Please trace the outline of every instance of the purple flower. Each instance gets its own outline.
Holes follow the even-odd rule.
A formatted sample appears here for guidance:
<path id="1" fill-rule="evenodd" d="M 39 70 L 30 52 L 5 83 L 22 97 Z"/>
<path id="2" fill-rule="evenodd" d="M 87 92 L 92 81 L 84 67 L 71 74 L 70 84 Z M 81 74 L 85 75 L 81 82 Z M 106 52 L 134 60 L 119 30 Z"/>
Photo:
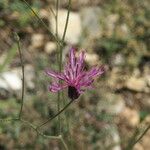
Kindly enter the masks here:
<path id="1" fill-rule="evenodd" d="M 96 66 L 91 69 L 92 70 L 86 71 L 84 69 L 84 63 L 85 53 L 83 50 L 80 54 L 79 57 L 76 57 L 75 54 L 75 49 L 73 48 L 71 48 L 69 54 L 69 59 L 64 68 L 64 71 L 61 73 L 50 70 L 46 70 L 46 74 L 54 78 L 55 79 L 51 85 L 49 87 L 49 91 L 53 92 L 57 92 L 63 89 L 68 88 L 68 95 L 72 100 L 77 99 L 80 95 L 82 93 L 85 91 L 85 88 L 91 88 L 93 87 L 92 84 L 94 82 L 94 78 L 97 76 L 99 76 L 104 73 L 104 68 L 103 66 L 99 67 Z M 59 82 L 60 80 L 64 82 Z"/>

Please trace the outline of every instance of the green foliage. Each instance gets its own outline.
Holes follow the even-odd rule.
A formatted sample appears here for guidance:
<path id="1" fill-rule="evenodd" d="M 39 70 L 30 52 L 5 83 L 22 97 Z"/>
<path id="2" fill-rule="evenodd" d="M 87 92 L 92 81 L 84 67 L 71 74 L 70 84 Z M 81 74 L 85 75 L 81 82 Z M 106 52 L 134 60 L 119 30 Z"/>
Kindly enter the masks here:
<path id="1" fill-rule="evenodd" d="M 23 1 L 19 0 L 15 0 L 12 2 L 8 0 L 4 0 L 0 1 L 0 9 L 1 9 L 5 12 L 10 13 L 10 15 L 15 14 L 16 17 L 17 15 L 16 22 L 17 26 L 20 27 L 24 27 L 28 25 L 29 23 L 33 22 L 33 18 L 34 16 L 31 12 L 27 7 Z M 37 12 L 39 11 L 39 5 L 40 5 L 39 1 L 35 1 L 37 2 L 32 2 L 34 3 L 30 6 L 35 10 L 33 11 Z M 2 26 L 4 24 L 0 19 L 0 26 Z"/>

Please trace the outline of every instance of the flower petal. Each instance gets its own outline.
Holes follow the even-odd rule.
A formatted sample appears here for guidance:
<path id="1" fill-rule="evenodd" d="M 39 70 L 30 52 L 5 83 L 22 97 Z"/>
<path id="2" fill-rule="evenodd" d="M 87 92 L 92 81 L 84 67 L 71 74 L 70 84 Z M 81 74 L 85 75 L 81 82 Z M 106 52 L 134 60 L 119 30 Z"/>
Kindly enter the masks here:
<path id="1" fill-rule="evenodd" d="M 72 69 L 67 65 L 66 64 L 64 71 L 65 78 L 66 80 L 64 81 L 69 82 L 71 83 L 73 81 L 74 77 L 74 75 Z"/>
<path id="2" fill-rule="evenodd" d="M 75 49 L 73 48 L 70 49 L 69 58 L 69 63 L 72 69 L 73 70 L 74 70 L 76 62 L 75 51 Z"/>
<path id="3" fill-rule="evenodd" d="M 52 77 L 59 79 L 64 80 L 64 75 L 62 73 L 58 73 L 54 71 L 50 70 L 45 70 L 46 74 Z"/>
<path id="4" fill-rule="evenodd" d="M 104 73 L 104 67 L 102 66 L 100 67 L 93 67 L 89 72 L 88 70 L 87 75 L 90 79 L 90 77 L 94 77 L 100 75 Z"/>
<path id="5" fill-rule="evenodd" d="M 49 91 L 53 92 L 57 92 L 61 90 L 66 88 L 67 87 L 69 86 L 66 84 L 62 85 L 58 83 L 52 83 L 49 87 Z"/>
<path id="6" fill-rule="evenodd" d="M 94 79 L 90 78 L 92 79 L 88 78 L 85 78 L 83 79 L 77 84 L 81 87 L 90 87 L 91 85 L 94 81 Z"/>
<path id="7" fill-rule="evenodd" d="M 82 72 L 84 68 L 84 63 L 83 65 L 84 61 L 85 53 L 83 50 L 80 54 L 78 59 L 77 60 L 76 71 L 76 75 L 77 77 L 79 73 L 80 75 L 80 72 Z"/>

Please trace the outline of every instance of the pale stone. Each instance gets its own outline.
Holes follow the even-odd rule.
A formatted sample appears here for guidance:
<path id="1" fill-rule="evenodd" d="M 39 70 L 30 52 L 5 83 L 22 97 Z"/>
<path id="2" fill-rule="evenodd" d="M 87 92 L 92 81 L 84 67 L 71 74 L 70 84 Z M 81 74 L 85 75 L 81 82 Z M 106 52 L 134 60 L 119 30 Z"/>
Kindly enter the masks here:
<path id="1" fill-rule="evenodd" d="M 52 42 L 47 42 L 45 45 L 45 52 L 49 54 L 54 53 L 52 52 L 56 51 L 57 47 L 56 43 Z"/>
<path id="2" fill-rule="evenodd" d="M 11 72 L 5 72 L 1 74 L 0 75 L 0 87 L 5 89 L 9 89 L 9 88 L 13 90 L 20 90 L 22 86 L 22 82 L 20 76 L 19 78 L 18 74 Z"/>
<path id="3" fill-rule="evenodd" d="M 15 69 L 14 69 L 11 71 L 4 72 L 0 74 L 0 88 L 4 89 L 8 91 L 11 89 L 11 90 L 16 91 L 21 90 L 22 88 L 22 70 L 21 68 L 17 68 Z M 33 66 L 29 65 L 28 65 L 26 66 L 25 67 L 25 71 L 24 69 L 25 77 L 25 82 L 27 87 L 31 89 L 35 88 L 34 87 L 34 83 L 33 80 L 35 76 Z"/>
<path id="4" fill-rule="evenodd" d="M 92 54 L 89 53 L 86 53 L 85 61 L 90 65 L 94 65 L 98 64 L 99 60 L 99 56 L 98 55 L 93 53 L 94 54 L 90 53 Z"/>
<path id="5" fill-rule="evenodd" d="M 25 79 L 26 87 L 30 89 L 33 89 L 35 86 L 33 81 L 35 77 L 34 69 L 32 65 L 26 65 L 24 69 Z M 13 69 L 12 72 L 18 75 L 19 78 L 22 78 L 22 69 L 20 68 L 15 68 L 17 69 Z"/>
<path id="6" fill-rule="evenodd" d="M 39 47 L 43 46 L 44 42 L 44 35 L 39 33 L 36 33 L 32 35 L 31 40 L 31 48 L 35 49 L 36 48 L 41 48 Z"/>
<path id="7" fill-rule="evenodd" d="M 147 87 L 146 82 L 144 78 L 139 78 L 131 77 L 131 78 L 127 80 L 126 87 L 131 90 L 133 90 L 139 92 L 145 91 L 146 85 Z"/>

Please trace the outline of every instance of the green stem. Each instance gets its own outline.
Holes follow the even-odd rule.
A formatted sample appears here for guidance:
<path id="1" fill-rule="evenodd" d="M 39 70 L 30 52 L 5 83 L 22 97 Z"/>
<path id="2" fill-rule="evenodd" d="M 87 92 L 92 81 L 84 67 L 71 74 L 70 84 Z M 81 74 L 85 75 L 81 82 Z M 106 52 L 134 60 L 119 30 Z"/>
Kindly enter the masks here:
<path id="1" fill-rule="evenodd" d="M 62 45 L 60 47 L 60 59 L 59 70 L 61 73 L 62 67 L 62 50 L 64 43 L 65 38 L 68 25 L 70 12 L 71 6 L 71 0 L 68 0 L 68 9 L 66 21 L 64 30 L 61 42 L 62 42 Z"/>
<path id="2" fill-rule="evenodd" d="M 58 10 L 59 4 L 59 0 L 57 0 L 56 3 L 56 13 L 55 17 L 56 25 L 56 36 L 58 39 Z"/>
<path id="3" fill-rule="evenodd" d="M 60 57 L 58 57 L 59 55 L 57 55 L 57 59 L 58 58 L 59 58 L 59 62 L 58 60 L 59 64 L 59 70 L 61 73 L 62 67 L 62 52 L 64 41 L 66 34 L 68 23 L 69 21 L 69 17 L 71 5 L 71 0 L 69 0 L 68 3 L 68 8 L 67 17 L 64 30 L 61 42 L 62 42 L 62 45 L 57 45 L 57 48 L 59 52 L 60 50 Z M 56 14 L 55 18 L 56 22 L 56 37 L 58 37 L 58 10 L 59 0 L 57 0 L 56 3 Z M 60 92 L 58 92 L 57 105 L 58 113 L 60 110 Z M 59 131 L 61 134 L 61 121 L 60 116 L 58 116 L 58 120 L 59 124 L 58 123 L 59 127 Z"/>
<path id="4" fill-rule="evenodd" d="M 61 135 L 60 134 L 60 139 L 63 144 L 65 149 L 68 150 L 69 150 L 67 145 L 63 139 Z"/>
<path id="5" fill-rule="evenodd" d="M 59 115 L 70 106 L 70 105 L 73 101 L 72 99 L 67 105 L 56 114 L 52 117 L 48 119 L 48 120 L 41 124 L 42 125 L 37 126 L 37 129 L 40 128 L 46 124 L 51 121 Z"/>
<path id="6" fill-rule="evenodd" d="M 148 125 L 148 126 L 140 136 L 136 139 L 136 138 L 138 135 L 140 131 L 139 128 L 137 128 L 134 134 L 130 140 L 129 139 L 129 143 L 126 149 L 127 150 L 132 150 L 136 143 L 138 143 L 140 141 L 150 128 L 150 125 Z"/>
<path id="7" fill-rule="evenodd" d="M 25 81 L 24 68 L 23 58 L 20 46 L 20 40 L 18 35 L 16 34 L 17 39 L 17 43 L 19 54 L 20 59 L 21 63 L 22 73 L 22 89 L 21 102 L 21 106 L 18 118 L 21 119 L 22 112 L 23 108 L 24 101 L 24 97 L 25 85 L 24 86 Z"/>
<path id="8" fill-rule="evenodd" d="M 138 143 L 140 141 L 150 128 L 150 125 L 148 125 L 148 126 L 144 131 L 133 144 L 132 148 L 136 143 Z"/>
<path id="9" fill-rule="evenodd" d="M 20 122 L 24 124 L 25 124 L 30 127 L 34 130 L 40 135 L 46 138 L 55 139 L 60 139 L 60 137 L 58 136 L 54 136 L 46 135 L 41 132 L 38 130 L 37 131 L 37 127 L 31 123 L 25 120 L 21 119 L 20 118 Z"/>
<path id="10" fill-rule="evenodd" d="M 21 119 L 15 118 L 11 118 L 9 119 L 0 119 L 0 121 L 4 121 L 2 122 L 7 121 L 5 122 L 10 121 L 18 121 L 24 124 L 25 125 L 26 125 L 31 128 L 35 131 L 37 132 L 37 134 L 45 138 L 51 139 L 60 140 L 63 145 L 65 149 L 65 150 L 69 150 L 68 149 L 67 145 L 61 135 L 57 136 L 55 136 L 47 135 L 43 133 L 39 130 L 36 128 L 38 127 L 33 124 L 27 121 L 20 118 Z"/>
<path id="11" fill-rule="evenodd" d="M 59 113 L 60 109 L 60 92 L 58 92 L 58 93 L 57 97 L 58 95 L 57 100 L 57 110 Z M 61 133 L 61 119 L 59 114 L 58 116 L 58 125 L 59 133 Z"/>
<path id="12" fill-rule="evenodd" d="M 64 40 L 65 38 L 68 25 L 70 12 L 71 6 L 71 0 L 68 0 L 68 8 L 67 17 L 66 21 L 63 35 L 62 39 L 62 43 L 64 43 Z"/>
<path id="13" fill-rule="evenodd" d="M 52 8 L 51 7 L 50 5 L 49 10 L 50 8 L 50 12 L 52 12 L 52 14 L 54 17 L 55 19 L 56 16 Z"/>
<path id="14" fill-rule="evenodd" d="M 56 3 L 56 12 L 55 19 L 56 29 L 55 27 L 56 31 L 56 36 L 58 39 L 58 14 L 59 0 L 57 0 Z M 58 92 L 58 93 L 57 97 L 58 95 L 57 100 L 57 110 L 59 113 L 60 109 L 60 92 Z M 61 134 L 61 119 L 59 115 L 58 116 L 58 124 L 59 134 Z M 57 43 L 57 61 L 59 64 L 59 51 L 60 47 Z"/>
<path id="15" fill-rule="evenodd" d="M 11 118 L 5 119 L 7 118 L 3 119 L 0 119 L 0 122 L 4 122 L 15 121 L 20 120 L 17 118 Z"/>
<path id="16" fill-rule="evenodd" d="M 136 128 L 136 129 L 132 137 L 129 139 L 128 144 L 126 150 L 131 150 L 133 144 L 135 140 L 135 139 L 139 133 L 139 128 Z"/>

